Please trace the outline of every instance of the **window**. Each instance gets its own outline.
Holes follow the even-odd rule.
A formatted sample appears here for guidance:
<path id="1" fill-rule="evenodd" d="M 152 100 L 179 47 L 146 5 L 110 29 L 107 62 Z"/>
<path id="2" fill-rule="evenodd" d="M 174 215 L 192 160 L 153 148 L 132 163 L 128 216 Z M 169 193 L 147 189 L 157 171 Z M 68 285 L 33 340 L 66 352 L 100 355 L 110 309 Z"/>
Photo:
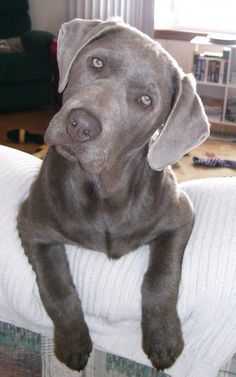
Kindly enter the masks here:
<path id="1" fill-rule="evenodd" d="M 224 32 L 236 34 L 236 0 L 162 0 L 155 0 L 155 29 L 168 29 L 200 31 L 219 32 Z"/>

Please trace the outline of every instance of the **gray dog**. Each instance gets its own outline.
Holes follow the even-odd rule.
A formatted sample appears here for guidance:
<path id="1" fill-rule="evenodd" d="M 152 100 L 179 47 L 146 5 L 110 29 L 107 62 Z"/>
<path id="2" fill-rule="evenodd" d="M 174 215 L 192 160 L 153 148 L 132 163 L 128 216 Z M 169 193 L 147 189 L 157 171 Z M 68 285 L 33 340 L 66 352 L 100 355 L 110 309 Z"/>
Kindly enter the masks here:
<path id="1" fill-rule="evenodd" d="M 177 187 L 175 178 L 168 165 L 176 161 L 186 152 L 203 141 L 208 136 L 209 126 L 191 76 L 183 74 L 177 64 L 160 45 L 138 31 L 117 20 L 101 21 L 87 21 L 77 19 L 63 25 L 60 31 L 58 43 L 58 59 L 60 74 L 60 92 L 64 91 L 62 108 L 53 118 L 44 137 L 50 147 L 37 178 L 33 184 L 29 195 L 20 208 L 18 219 L 18 228 L 25 252 L 35 271 L 42 301 L 55 326 L 54 337 L 56 356 L 72 369 L 79 371 L 85 367 L 92 348 L 92 343 L 82 310 L 80 300 L 74 287 L 65 252 L 64 244 L 72 244 L 106 253 L 109 258 L 118 258 L 144 244 L 150 244 L 149 264 L 142 286 L 142 315 L 143 349 L 155 368 L 163 369 L 171 366 L 183 349 L 181 327 L 176 308 L 184 249 L 193 226 L 193 210 L 188 198 Z"/>

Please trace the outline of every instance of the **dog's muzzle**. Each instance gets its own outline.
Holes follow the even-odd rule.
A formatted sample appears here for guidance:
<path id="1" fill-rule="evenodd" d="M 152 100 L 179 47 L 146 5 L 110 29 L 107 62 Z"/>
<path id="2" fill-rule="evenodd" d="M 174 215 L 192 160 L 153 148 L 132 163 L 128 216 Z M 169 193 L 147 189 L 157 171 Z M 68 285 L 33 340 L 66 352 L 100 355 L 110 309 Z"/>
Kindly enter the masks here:
<path id="1" fill-rule="evenodd" d="M 67 117 L 67 132 L 73 141 L 83 142 L 87 142 L 92 140 L 96 138 L 101 133 L 102 129 L 101 123 L 99 121 L 96 117 L 90 114 L 86 111 L 82 109 L 72 109 L 69 113 Z"/>

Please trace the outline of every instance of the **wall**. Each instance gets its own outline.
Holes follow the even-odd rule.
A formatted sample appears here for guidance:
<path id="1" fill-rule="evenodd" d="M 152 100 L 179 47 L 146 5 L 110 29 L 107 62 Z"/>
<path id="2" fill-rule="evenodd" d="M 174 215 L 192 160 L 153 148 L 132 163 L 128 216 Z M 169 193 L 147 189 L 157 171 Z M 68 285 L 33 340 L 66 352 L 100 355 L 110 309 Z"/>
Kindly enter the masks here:
<path id="1" fill-rule="evenodd" d="M 29 0 L 30 12 L 31 19 L 32 23 L 32 29 L 37 30 L 44 30 L 49 31 L 56 35 L 57 34 L 62 23 L 68 21 L 68 0 Z M 159 40 L 163 47 L 173 55 L 179 64 L 183 69 L 186 73 L 191 72 L 192 64 L 192 58 L 194 46 L 187 42 L 179 41 L 163 40 Z"/>
<path id="2" fill-rule="evenodd" d="M 180 41 L 162 40 L 158 40 L 165 49 L 175 58 L 178 63 L 186 73 L 187 73 L 191 72 L 192 68 L 192 62 L 194 49 L 194 45 L 188 42 Z"/>
<path id="3" fill-rule="evenodd" d="M 45 30 L 51 32 L 56 35 L 59 31 L 60 25 L 68 20 L 67 12 L 68 2 L 67 0 L 52 0 L 54 1 L 46 0 L 29 0 L 30 13 L 32 24 L 32 29 L 37 30 Z"/>
<path id="4" fill-rule="evenodd" d="M 44 30 L 49 31 L 56 35 L 57 34 L 62 23 L 68 21 L 68 0 L 29 0 L 30 12 L 32 24 L 32 29 L 37 30 Z M 194 47 L 191 43 L 182 41 L 162 40 L 158 40 L 168 52 L 174 57 L 185 72 L 187 73 L 191 72 L 192 66 L 192 62 Z"/>

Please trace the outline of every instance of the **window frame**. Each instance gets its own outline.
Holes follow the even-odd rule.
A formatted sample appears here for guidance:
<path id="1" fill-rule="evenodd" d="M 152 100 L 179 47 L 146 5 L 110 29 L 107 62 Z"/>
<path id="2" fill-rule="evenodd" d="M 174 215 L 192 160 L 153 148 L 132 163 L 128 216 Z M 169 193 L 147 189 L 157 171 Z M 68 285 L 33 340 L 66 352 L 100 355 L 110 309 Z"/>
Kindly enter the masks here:
<path id="1" fill-rule="evenodd" d="M 154 34 L 155 39 L 174 40 L 190 42 L 195 36 L 207 36 L 209 33 L 210 32 L 196 31 L 179 30 L 169 29 L 155 29 Z"/>

